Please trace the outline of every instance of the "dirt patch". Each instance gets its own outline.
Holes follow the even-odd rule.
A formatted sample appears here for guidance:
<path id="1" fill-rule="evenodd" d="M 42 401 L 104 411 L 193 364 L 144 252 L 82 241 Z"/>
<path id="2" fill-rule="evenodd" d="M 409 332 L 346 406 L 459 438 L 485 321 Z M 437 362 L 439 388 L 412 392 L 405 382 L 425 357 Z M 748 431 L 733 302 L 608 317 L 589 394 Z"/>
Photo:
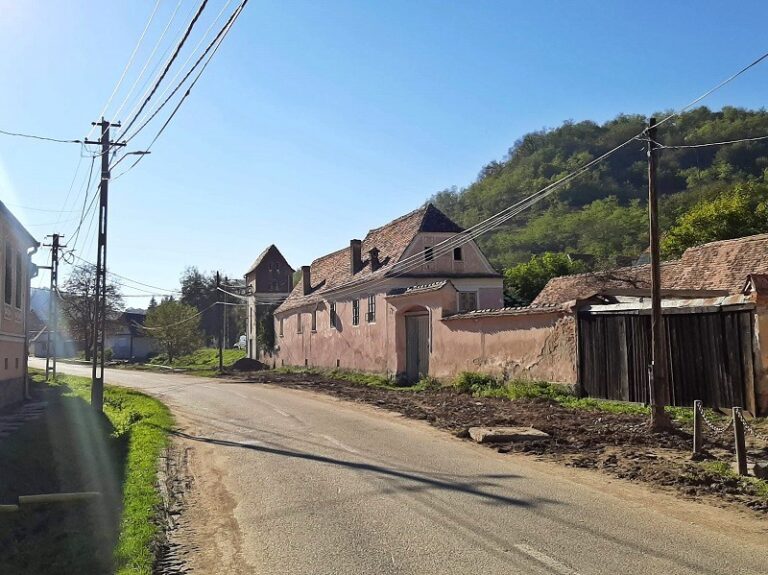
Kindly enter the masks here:
<path id="1" fill-rule="evenodd" d="M 664 489 L 675 491 L 685 497 L 720 505 L 735 504 L 763 515 L 768 512 L 768 500 L 755 484 L 722 474 L 691 459 L 692 438 L 690 430 L 679 426 L 670 434 L 650 433 L 645 416 L 566 408 L 551 400 L 479 398 L 447 388 L 415 392 L 374 387 L 312 374 L 261 372 L 229 375 L 228 380 L 246 383 L 266 383 L 321 392 L 346 400 L 364 403 L 399 413 L 410 418 L 421 420 L 462 437 L 468 437 L 467 428 L 475 426 L 530 426 L 548 433 L 550 438 L 520 443 L 514 442 L 489 444 L 488 447 L 503 453 L 524 453 L 576 467 L 598 470 L 618 478 L 645 482 Z M 717 437 L 707 436 L 704 441 L 705 459 L 729 462 L 735 460 L 731 433 Z M 756 443 L 749 445 L 749 459 L 768 460 L 768 445 Z"/>

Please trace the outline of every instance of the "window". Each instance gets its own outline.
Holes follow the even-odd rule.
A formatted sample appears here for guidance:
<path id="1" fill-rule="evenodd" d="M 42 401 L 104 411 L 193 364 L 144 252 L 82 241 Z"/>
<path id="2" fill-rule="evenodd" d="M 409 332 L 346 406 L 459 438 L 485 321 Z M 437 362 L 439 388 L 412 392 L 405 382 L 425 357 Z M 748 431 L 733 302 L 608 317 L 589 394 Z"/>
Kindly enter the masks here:
<path id="1" fill-rule="evenodd" d="M 459 292 L 458 295 L 459 300 L 458 303 L 459 311 L 460 313 L 477 309 L 477 292 Z"/>
<path id="2" fill-rule="evenodd" d="M 368 309 L 366 317 L 367 323 L 371 323 L 375 322 L 376 316 L 376 300 L 375 295 L 368 296 Z"/>
<path id="3" fill-rule="evenodd" d="M 331 328 L 337 328 L 337 323 L 336 302 L 331 302 L 329 310 L 329 324 Z"/>
<path id="4" fill-rule="evenodd" d="M 22 304 L 22 297 L 23 291 L 22 287 L 23 281 L 22 262 L 22 258 L 20 253 L 16 253 L 16 280 L 15 303 L 15 307 L 21 310 Z"/>
<path id="5" fill-rule="evenodd" d="M 311 331 L 316 333 L 317 329 L 317 310 L 313 310 L 311 314 Z"/>
<path id="6" fill-rule="evenodd" d="M 10 305 L 12 301 L 12 269 L 13 271 L 12 261 L 13 253 L 10 245 L 6 245 L 5 254 L 5 263 L 4 300 L 6 304 Z"/>
<path id="7" fill-rule="evenodd" d="M 360 303 L 359 299 L 352 300 L 352 325 L 359 325 L 360 315 Z"/>
<path id="8" fill-rule="evenodd" d="M 430 246 L 425 246 L 424 249 L 424 255 L 425 261 L 431 261 L 434 259 L 434 255 L 433 248 Z"/>
<path id="9" fill-rule="evenodd" d="M 280 337 L 283 337 L 284 335 L 284 319 L 282 318 L 280 318 L 279 323 L 279 333 Z"/>
<path id="10" fill-rule="evenodd" d="M 461 261 L 463 260 L 463 256 L 462 249 L 461 247 L 455 247 L 453 251 L 453 257 L 454 261 Z"/>
<path id="11" fill-rule="evenodd" d="M 297 316 L 297 333 L 302 333 L 302 313 L 298 313 Z"/>

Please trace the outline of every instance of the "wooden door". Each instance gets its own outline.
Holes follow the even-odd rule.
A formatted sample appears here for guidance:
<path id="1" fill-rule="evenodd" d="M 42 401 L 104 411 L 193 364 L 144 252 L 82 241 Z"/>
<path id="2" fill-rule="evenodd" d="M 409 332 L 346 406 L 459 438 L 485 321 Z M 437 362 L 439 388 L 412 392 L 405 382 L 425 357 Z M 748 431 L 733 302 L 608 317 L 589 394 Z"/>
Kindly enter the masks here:
<path id="1" fill-rule="evenodd" d="M 405 317 L 406 325 L 406 375 L 409 381 L 417 381 L 422 377 L 427 375 L 429 371 L 429 318 L 428 314 L 423 314 L 419 315 L 410 315 Z"/>

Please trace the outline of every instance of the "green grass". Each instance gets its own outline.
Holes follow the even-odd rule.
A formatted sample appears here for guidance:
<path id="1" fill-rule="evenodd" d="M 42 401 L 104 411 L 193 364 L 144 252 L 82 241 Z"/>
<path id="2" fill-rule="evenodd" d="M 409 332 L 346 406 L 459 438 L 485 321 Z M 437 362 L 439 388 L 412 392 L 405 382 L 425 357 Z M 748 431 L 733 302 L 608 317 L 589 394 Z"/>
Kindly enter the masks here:
<path id="1" fill-rule="evenodd" d="M 150 361 L 148 365 L 153 366 L 164 366 L 187 371 L 193 372 L 197 375 L 213 375 L 219 367 L 219 353 L 218 348 L 202 348 L 190 354 L 178 357 L 169 363 L 165 355 L 161 355 L 157 356 Z M 245 351 L 237 349 L 223 349 L 223 364 L 225 368 L 229 367 L 239 360 L 246 356 Z"/>
<path id="2" fill-rule="evenodd" d="M 341 369 L 327 369 L 307 367 L 299 367 L 287 366 L 274 369 L 274 372 L 280 373 L 306 375 L 310 375 L 328 378 L 373 387 L 401 391 L 417 392 L 432 388 L 439 386 L 439 382 L 433 378 L 427 377 L 412 385 L 400 385 L 394 377 Z"/>
<path id="3" fill-rule="evenodd" d="M 9 455 L 17 465 L 3 468 L 16 470 L 22 481 L 29 481 L 29 474 L 40 476 L 37 481 L 42 488 L 57 491 L 95 489 L 106 494 L 101 506 L 114 515 L 114 536 L 111 540 L 114 572 L 120 575 L 151 575 L 154 558 L 153 545 L 160 533 L 157 515 L 163 501 L 155 488 L 158 457 L 167 443 L 167 432 L 174 423 L 169 410 L 160 402 L 139 392 L 119 387 L 106 386 L 104 400 L 104 417 L 99 417 L 89 407 L 90 379 L 60 375 L 56 382 L 47 387 L 47 393 L 54 401 L 38 425 L 29 427 L 29 436 L 0 444 L 0 457 L 4 462 Z M 35 460 L 13 459 L 13 453 L 21 450 L 24 454 L 34 453 L 37 458 L 47 458 L 50 463 L 46 466 Z M 0 494 L 19 494 L 19 485 L 13 482 L 9 484 L 0 482 Z M 79 569 L 71 565 L 60 572 L 96 572 L 92 566 Z M 101 524 L 83 521 L 80 531 L 101 528 Z M 45 529 L 51 528 L 56 541 L 54 517 L 41 523 Z M 39 386 L 43 386 L 41 373 L 32 370 L 32 379 Z M 89 561 L 88 553 L 78 553 L 73 561 Z M 37 546 L 43 550 L 49 542 L 45 542 Z M 113 478 L 112 483 L 104 480 L 104 476 Z M 106 533 L 96 532 L 96 536 L 105 537 Z M 109 491 L 114 491 L 114 497 L 107 497 Z"/>

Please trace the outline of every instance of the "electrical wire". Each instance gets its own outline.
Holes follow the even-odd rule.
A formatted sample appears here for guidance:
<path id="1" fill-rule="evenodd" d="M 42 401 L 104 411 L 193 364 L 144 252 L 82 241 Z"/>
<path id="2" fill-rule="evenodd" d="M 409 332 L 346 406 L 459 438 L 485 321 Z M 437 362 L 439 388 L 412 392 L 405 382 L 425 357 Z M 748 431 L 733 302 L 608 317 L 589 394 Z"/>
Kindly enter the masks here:
<path id="1" fill-rule="evenodd" d="M 127 133 L 131 126 L 133 125 L 156 92 L 187 40 L 199 18 L 207 4 L 208 0 L 202 0 L 197 11 L 188 26 L 183 36 L 177 45 L 173 53 L 150 92 L 133 117 L 122 131 L 123 134 Z"/>
<path id="2" fill-rule="evenodd" d="M 728 145 L 740 143 L 766 140 L 768 139 L 768 135 L 764 136 L 761 136 L 749 138 L 744 138 L 732 140 L 716 142 L 688 145 L 665 145 L 655 141 L 652 142 L 657 145 L 657 149 L 681 149 L 702 148 L 707 147 Z"/>
<path id="3" fill-rule="evenodd" d="M 157 133 L 144 151 L 148 152 L 167 127 L 193 89 L 199 79 L 218 50 L 237 19 L 242 12 L 248 0 L 243 0 L 233 13 L 225 25 L 217 36 L 218 41 L 200 70 L 191 83 L 184 94 Z M 138 156 L 135 162 L 122 172 L 112 179 L 118 179 L 137 166 L 140 161 L 144 158 L 146 154 Z"/>
<path id="4" fill-rule="evenodd" d="M 158 331 L 186 323 L 202 315 L 220 303 L 221 302 L 214 302 L 214 303 L 193 315 L 186 318 L 182 320 L 161 326 L 155 327 L 147 327 L 137 323 L 138 322 L 133 322 L 138 326 L 145 330 L 150 331 Z"/>
<path id="5" fill-rule="evenodd" d="M 104 117 L 105 114 L 114 97 L 118 91 L 128 72 L 150 26 L 159 7 L 162 0 L 157 0 L 154 7 L 144 28 L 131 54 L 127 63 L 112 92 L 98 117 Z M 93 125 L 88 135 L 90 136 L 95 128 Z"/>
<path id="6" fill-rule="evenodd" d="M 73 139 L 61 139 L 42 136 L 24 133 L 13 132 L 0 129 L 0 134 L 8 136 L 39 140 L 52 142 L 59 143 L 70 143 L 83 144 L 83 140 Z"/>
<path id="7" fill-rule="evenodd" d="M 123 134 L 126 143 L 130 142 L 137 135 L 148 125 L 175 95 L 213 47 L 231 23 L 237 12 L 234 12 L 229 19 L 205 49 L 185 75 L 172 91 L 150 115 L 146 115 L 142 118 L 141 125 L 129 136 L 126 129 Z M 209 26 L 205 33 L 182 66 L 172 80 L 173 83 L 197 50 L 214 25 L 219 19 L 231 0 L 228 0 L 219 13 L 216 18 Z M 160 96 L 162 98 L 167 92 L 170 86 L 170 83 Z"/>

